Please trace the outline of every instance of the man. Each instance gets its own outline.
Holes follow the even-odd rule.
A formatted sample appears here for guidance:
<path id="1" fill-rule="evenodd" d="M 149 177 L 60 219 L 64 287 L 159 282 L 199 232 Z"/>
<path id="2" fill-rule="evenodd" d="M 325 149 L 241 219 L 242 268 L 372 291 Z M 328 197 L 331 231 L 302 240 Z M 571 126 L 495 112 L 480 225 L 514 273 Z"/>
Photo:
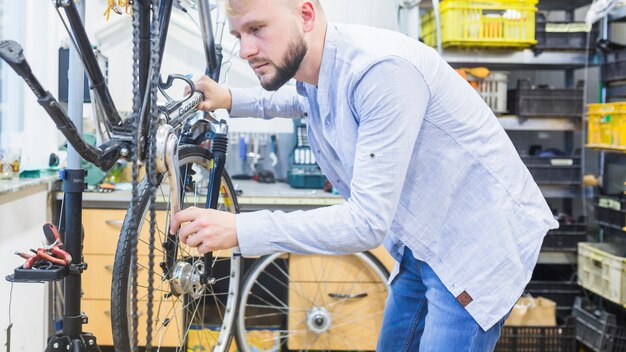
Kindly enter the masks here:
<path id="1" fill-rule="evenodd" d="M 345 204 L 308 211 L 287 213 L 264 211 L 236 215 L 192 207 L 175 215 L 172 228 L 180 227 L 179 240 L 203 252 L 239 246 L 244 257 L 279 252 L 338 254 L 369 250 L 383 243 L 398 262 L 392 276 L 390 290 L 377 350 L 383 351 L 490 351 L 495 347 L 504 319 L 529 281 L 545 232 L 558 226 L 538 188 L 497 119 L 475 91 L 429 47 L 397 33 L 368 27 L 328 24 L 318 0 L 229 0 L 227 8 L 231 31 L 240 41 L 240 56 L 250 64 L 266 91 L 224 88 L 204 77 L 195 87 L 205 95 L 202 110 L 229 109 L 232 116 L 276 117 L 308 114 L 309 142 L 321 168 L 346 200 Z M 284 85 L 291 77 L 297 80 L 296 89 Z"/>

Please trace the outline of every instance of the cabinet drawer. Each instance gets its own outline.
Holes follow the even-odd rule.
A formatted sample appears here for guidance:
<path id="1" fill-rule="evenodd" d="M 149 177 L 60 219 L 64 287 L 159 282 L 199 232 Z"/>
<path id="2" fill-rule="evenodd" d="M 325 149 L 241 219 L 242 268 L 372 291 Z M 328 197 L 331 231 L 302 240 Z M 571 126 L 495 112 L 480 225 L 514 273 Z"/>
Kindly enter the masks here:
<path id="1" fill-rule="evenodd" d="M 89 318 L 89 324 L 85 325 L 84 330 L 93 333 L 96 337 L 99 345 L 113 345 L 111 322 L 110 301 L 106 300 L 83 300 L 82 304 L 82 308 Z M 175 319 L 173 319 L 165 332 L 158 328 L 157 313 L 155 309 L 154 319 L 156 324 L 153 327 L 153 345 L 160 340 L 162 346 L 173 346 L 180 345 L 178 341 L 180 341 L 182 329 L 182 325 L 179 327 L 173 326 Z M 141 311 L 139 317 L 140 322 L 139 335 L 139 339 L 140 345 L 145 345 L 146 334 L 145 331 L 145 312 Z M 163 304 L 159 316 L 162 317 L 172 308 Z M 180 313 L 180 305 L 176 308 Z M 140 303 L 145 307 L 145 301 Z M 181 314 L 176 315 L 180 318 Z M 182 320 L 178 319 L 179 323 Z"/>
<path id="2" fill-rule="evenodd" d="M 85 272 L 82 280 L 84 296 L 85 299 L 110 299 L 112 279 L 112 273 L 114 262 L 114 255 L 86 255 L 85 258 L 88 264 L 88 268 Z M 144 299 L 147 295 L 146 287 L 148 280 L 148 256 L 139 256 L 138 269 L 139 274 L 138 279 L 139 284 L 138 291 L 138 299 Z M 169 291 L 169 287 L 167 282 L 161 279 L 162 269 L 159 267 L 160 255 L 155 258 L 155 289 Z"/>
<path id="3" fill-rule="evenodd" d="M 84 254 L 114 254 L 115 252 L 123 222 L 126 214 L 126 210 L 92 209 L 83 209 L 83 220 L 85 232 L 84 246 L 83 250 Z M 142 228 L 140 236 L 140 241 L 138 250 L 142 253 L 147 253 L 147 241 L 149 237 L 149 227 L 147 222 Z M 161 243 L 164 230 L 165 212 L 159 211 L 157 214 L 157 222 L 156 243 Z"/>
<path id="4" fill-rule="evenodd" d="M 347 285 L 345 283 L 327 282 L 309 283 L 303 282 L 289 282 L 289 307 L 288 328 L 290 332 L 288 343 L 288 349 L 335 350 L 375 350 L 381 325 L 387 292 L 384 284 L 364 283 L 354 283 Z M 317 334 L 308 331 L 306 324 L 307 314 L 314 307 L 323 307 L 331 313 L 332 323 L 328 333 Z M 363 296 L 358 298 L 337 297 L 337 295 L 359 295 Z"/>

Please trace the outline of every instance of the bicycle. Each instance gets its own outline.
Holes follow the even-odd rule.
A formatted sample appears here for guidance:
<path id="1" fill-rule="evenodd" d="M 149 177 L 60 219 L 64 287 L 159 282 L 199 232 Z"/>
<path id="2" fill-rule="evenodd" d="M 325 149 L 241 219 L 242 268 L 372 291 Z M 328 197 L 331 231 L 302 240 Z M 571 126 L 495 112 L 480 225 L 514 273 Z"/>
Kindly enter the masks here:
<path id="1" fill-rule="evenodd" d="M 113 269 L 111 311 L 115 351 L 135 351 L 140 346 L 179 350 L 188 350 L 192 342 L 217 351 L 228 351 L 233 334 L 240 349 L 251 352 L 253 344 L 271 344 L 272 348 L 289 349 L 353 349 L 357 342 L 349 336 L 355 332 L 344 328 L 354 326 L 357 317 L 379 325 L 386 294 L 388 272 L 376 258 L 367 253 L 338 257 L 303 256 L 288 254 L 277 254 L 259 258 L 249 272 L 244 283 L 241 255 L 237 249 L 199 256 L 177 241 L 176 235 L 168 232 L 170 215 L 188 205 L 201 205 L 233 212 L 239 211 L 235 190 L 224 168 L 228 129 L 226 121 L 218 121 L 210 113 L 198 113 L 195 108 L 203 98 L 197 91 L 179 102 L 170 98 L 165 91 L 179 78 L 193 87 L 193 82 L 181 75 L 172 75 L 162 83 L 159 70 L 172 9 L 182 5 L 171 0 L 134 1 L 133 6 L 134 37 L 152 38 L 150 45 L 135 42 L 135 75 L 138 88 L 135 94 L 134 119 L 124 121 L 117 112 L 92 51 L 90 43 L 73 1 L 57 0 L 53 5 L 64 10 L 71 29 L 70 35 L 79 52 L 90 80 L 103 144 L 95 148 L 87 144 L 50 93 L 45 91 L 31 72 L 17 43 L 0 41 L 0 55 L 27 83 L 58 127 L 83 158 L 106 170 L 121 157 L 131 159 L 134 149 L 139 160 L 148 160 L 151 152 L 156 155 L 154 168 L 138 186 L 121 230 Z M 207 64 L 207 74 L 215 80 L 219 78 L 222 58 L 220 42 L 225 25 L 218 7 L 212 9 L 208 0 L 199 0 L 197 4 Z M 153 287 L 149 283 L 154 264 L 150 250 L 157 250 L 161 256 L 159 282 Z M 366 312 L 341 322 L 342 306 Z M 335 260 L 343 261 L 343 275 L 331 274 L 329 263 Z M 157 313 L 152 322 L 139 322 L 138 316 L 145 312 L 150 317 L 153 305 Z M 168 100 L 165 105 L 156 107 L 156 89 Z M 216 9 L 218 14 L 214 32 L 211 12 Z M 322 291 L 321 285 L 328 281 L 332 289 Z M 307 297 L 312 285 L 317 285 L 313 297 Z M 152 228 L 153 237 L 144 230 L 147 223 Z M 340 343 L 330 341 L 333 333 L 338 335 Z M 132 292 L 134 279 L 138 291 Z M 276 287 L 267 287 L 268 279 Z M 201 146 L 209 143 L 211 150 Z M 373 349 L 370 341 L 366 349 Z M 74 271 L 83 272 L 79 266 Z"/>

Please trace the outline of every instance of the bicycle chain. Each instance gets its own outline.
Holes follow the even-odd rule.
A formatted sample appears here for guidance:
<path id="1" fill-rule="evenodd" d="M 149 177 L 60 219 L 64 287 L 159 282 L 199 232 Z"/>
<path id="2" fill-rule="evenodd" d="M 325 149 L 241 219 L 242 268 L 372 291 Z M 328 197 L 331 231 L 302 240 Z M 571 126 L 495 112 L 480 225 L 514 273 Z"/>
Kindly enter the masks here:
<path id="1" fill-rule="evenodd" d="M 132 153 L 132 182 L 131 217 L 129 227 L 131 242 L 131 272 L 132 298 L 131 302 L 132 316 L 132 351 L 138 351 L 138 302 L 137 275 L 138 269 L 137 258 L 138 232 L 134 221 L 143 221 L 139 219 L 138 188 L 138 158 L 139 150 L 143 148 L 143 140 L 147 140 L 149 144 L 149 150 L 147 154 L 146 171 L 148 182 L 148 194 L 150 202 L 149 210 L 150 214 L 148 277 L 146 347 L 146 352 L 151 350 L 152 339 L 154 276 L 154 259 L 156 216 L 156 190 L 157 184 L 156 161 L 156 135 L 158 124 L 157 89 L 160 69 L 159 46 L 159 31 L 160 25 L 158 15 L 160 0 L 150 0 L 152 18 L 150 32 L 150 74 L 149 97 L 150 101 L 149 112 L 149 131 L 142 141 L 139 138 L 143 101 L 139 88 L 139 48 L 140 44 L 139 19 L 141 12 L 140 1 L 133 1 L 133 112 L 134 143 Z"/>
<path id="2" fill-rule="evenodd" d="M 138 218 L 138 172 L 139 130 L 142 96 L 141 98 L 139 87 L 139 47 L 140 43 L 139 32 L 139 18 L 141 11 L 139 1 L 135 0 L 132 4 L 133 46 L 133 112 L 132 116 L 133 134 L 133 141 L 131 149 L 132 169 L 132 196 L 130 206 L 130 212 L 129 225 L 126 231 L 130 231 L 127 238 L 131 239 L 130 257 L 131 285 L 131 322 L 132 326 L 131 351 L 135 352 L 138 351 L 138 293 L 137 284 L 138 274 L 137 256 L 138 234 L 137 227 L 134 225 Z"/>
<path id="3" fill-rule="evenodd" d="M 156 192 L 157 184 L 156 161 L 156 136 L 159 123 L 159 113 L 157 105 L 157 97 L 160 67 L 159 47 L 160 37 L 160 24 L 158 12 L 160 0 L 152 0 L 152 18 L 150 34 L 151 54 L 151 65 L 152 71 L 150 89 L 150 120 L 148 168 L 147 174 L 149 178 L 150 208 L 150 218 L 148 268 L 147 321 L 147 330 L 146 351 L 151 351 L 154 285 L 154 260 L 156 217 Z"/>

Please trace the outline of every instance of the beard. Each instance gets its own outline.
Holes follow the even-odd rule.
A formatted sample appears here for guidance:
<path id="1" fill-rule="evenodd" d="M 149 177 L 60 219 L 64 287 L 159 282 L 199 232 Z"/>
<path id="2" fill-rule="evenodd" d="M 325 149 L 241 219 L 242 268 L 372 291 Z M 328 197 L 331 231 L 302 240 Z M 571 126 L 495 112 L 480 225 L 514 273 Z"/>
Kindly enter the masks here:
<path id="1" fill-rule="evenodd" d="M 284 64 L 280 66 L 270 63 L 271 65 L 275 67 L 276 71 L 275 75 L 269 80 L 264 82 L 259 76 L 259 78 L 261 85 L 265 90 L 272 91 L 276 91 L 291 79 L 292 79 L 298 70 L 308 50 L 308 47 L 302 36 L 298 36 L 295 40 L 291 42 L 283 59 Z"/>

